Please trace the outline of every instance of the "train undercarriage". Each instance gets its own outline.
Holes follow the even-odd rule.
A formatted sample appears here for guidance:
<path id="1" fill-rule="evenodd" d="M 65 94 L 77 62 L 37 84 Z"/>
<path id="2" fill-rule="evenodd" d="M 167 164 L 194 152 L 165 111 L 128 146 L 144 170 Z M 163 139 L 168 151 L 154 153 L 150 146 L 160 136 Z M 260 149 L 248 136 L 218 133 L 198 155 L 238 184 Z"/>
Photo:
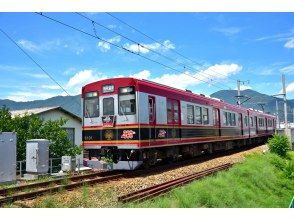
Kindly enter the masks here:
<path id="1" fill-rule="evenodd" d="M 254 146 L 266 143 L 267 139 L 271 136 L 266 136 L 262 137 L 259 137 L 247 139 L 241 139 L 226 141 L 220 141 L 207 143 L 201 143 L 185 145 L 181 145 L 161 147 L 140 149 L 120 149 L 116 146 L 101 147 L 101 149 L 91 149 L 85 150 L 88 158 L 88 166 L 95 168 L 110 169 L 132 170 L 139 168 L 147 168 L 161 162 L 171 163 L 179 160 L 180 159 L 190 158 L 206 154 L 212 154 L 219 151 L 224 151 L 233 149 L 240 148 L 247 146 Z"/>

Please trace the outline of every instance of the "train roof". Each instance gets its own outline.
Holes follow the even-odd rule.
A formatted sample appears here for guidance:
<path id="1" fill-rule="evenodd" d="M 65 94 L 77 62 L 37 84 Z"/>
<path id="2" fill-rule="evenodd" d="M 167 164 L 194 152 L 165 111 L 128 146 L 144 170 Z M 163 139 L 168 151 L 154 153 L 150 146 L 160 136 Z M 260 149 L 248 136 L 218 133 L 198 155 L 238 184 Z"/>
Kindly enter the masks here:
<path id="1" fill-rule="evenodd" d="M 114 84 L 116 88 L 127 86 L 136 86 L 138 91 L 148 92 L 159 95 L 163 95 L 168 97 L 186 101 L 190 102 L 197 101 L 201 104 L 208 104 L 217 107 L 233 111 L 244 112 L 248 111 L 252 114 L 257 115 L 264 115 L 273 117 L 275 116 L 258 111 L 259 110 L 248 109 L 240 106 L 227 103 L 222 100 L 215 98 L 206 96 L 202 94 L 196 94 L 190 91 L 175 88 L 165 85 L 151 81 L 143 79 L 139 79 L 131 77 L 118 77 L 116 78 L 111 78 L 98 81 L 85 85 L 82 89 L 82 93 L 92 91 L 98 88 L 102 88 L 102 85 L 110 84 Z"/>

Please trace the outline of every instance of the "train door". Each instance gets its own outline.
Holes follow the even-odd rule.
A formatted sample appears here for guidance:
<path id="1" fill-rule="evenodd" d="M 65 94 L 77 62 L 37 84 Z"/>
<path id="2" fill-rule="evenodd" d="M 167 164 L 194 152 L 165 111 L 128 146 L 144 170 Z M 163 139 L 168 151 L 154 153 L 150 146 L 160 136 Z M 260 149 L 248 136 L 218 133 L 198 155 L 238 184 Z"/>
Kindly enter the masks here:
<path id="1" fill-rule="evenodd" d="M 148 96 L 148 105 L 149 123 L 149 145 L 152 145 L 156 138 L 156 127 L 155 129 L 156 121 L 156 110 L 155 97 L 153 96 Z"/>
<path id="2" fill-rule="evenodd" d="M 167 122 L 169 126 L 168 131 L 168 137 L 169 141 L 174 141 L 178 138 L 180 138 L 179 126 L 180 124 L 180 113 L 179 102 L 178 100 L 168 99 L 167 100 Z"/>
<path id="3" fill-rule="evenodd" d="M 214 121 L 213 119 L 213 124 L 216 130 L 217 130 L 216 134 L 217 136 L 221 136 L 220 121 L 220 110 L 216 108 L 213 108 L 213 117 Z"/>
<path id="4" fill-rule="evenodd" d="M 239 113 L 238 123 L 240 123 L 238 125 L 241 130 L 241 134 L 243 137 L 244 133 L 243 127 L 244 129 L 243 124 L 243 118 L 242 113 Z"/>
<path id="5" fill-rule="evenodd" d="M 254 119 L 255 126 L 256 132 L 255 134 L 257 135 L 259 131 L 258 130 L 258 125 L 257 116 L 255 116 Z"/>

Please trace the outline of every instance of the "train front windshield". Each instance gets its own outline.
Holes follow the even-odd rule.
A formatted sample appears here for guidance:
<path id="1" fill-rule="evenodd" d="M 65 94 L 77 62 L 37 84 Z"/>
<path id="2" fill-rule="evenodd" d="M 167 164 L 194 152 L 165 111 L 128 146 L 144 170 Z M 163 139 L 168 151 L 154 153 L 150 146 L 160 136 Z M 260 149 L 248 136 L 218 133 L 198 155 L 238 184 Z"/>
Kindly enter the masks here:
<path id="1" fill-rule="evenodd" d="M 84 107 L 84 116 L 87 118 L 95 117 L 99 117 L 99 99 L 98 92 L 90 92 L 85 94 Z"/>

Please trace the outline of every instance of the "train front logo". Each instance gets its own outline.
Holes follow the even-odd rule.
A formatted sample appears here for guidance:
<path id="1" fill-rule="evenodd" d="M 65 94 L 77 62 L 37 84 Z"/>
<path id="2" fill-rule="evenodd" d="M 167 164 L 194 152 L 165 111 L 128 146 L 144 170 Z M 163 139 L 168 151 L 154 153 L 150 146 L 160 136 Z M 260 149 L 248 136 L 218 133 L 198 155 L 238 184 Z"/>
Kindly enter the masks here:
<path id="1" fill-rule="evenodd" d="M 122 135 L 121 136 L 122 139 L 133 139 L 134 135 L 135 133 L 136 135 L 136 132 L 132 130 L 124 130 Z"/>

